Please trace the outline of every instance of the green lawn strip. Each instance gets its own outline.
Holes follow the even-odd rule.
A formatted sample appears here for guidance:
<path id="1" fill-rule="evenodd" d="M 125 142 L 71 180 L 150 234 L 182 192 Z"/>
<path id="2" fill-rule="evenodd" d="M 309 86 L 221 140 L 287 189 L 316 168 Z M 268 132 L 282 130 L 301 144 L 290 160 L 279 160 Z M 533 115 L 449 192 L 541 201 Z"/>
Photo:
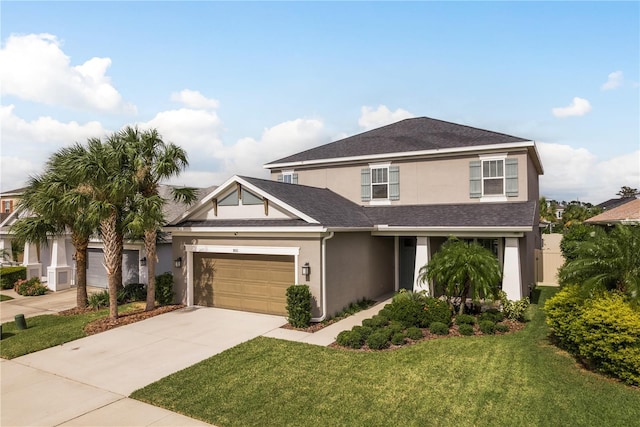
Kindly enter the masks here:
<path id="1" fill-rule="evenodd" d="M 0 302 L 3 301 L 11 300 L 15 298 L 12 297 L 7 295 L 1 294 L 0 295 Z"/>
<path id="2" fill-rule="evenodd" d="M 572 358 L 549 344 L 543 314 L 535 304 L 531 310 L 533 318 L 523 331 L 503 336 L 448 338 L 427 341 L 395 351 L 377 352 L 347 351 L 260 337 L 238 346 L 132 393 L 134 398 L 224 427 L 258 425 L 352 425 L 356 426 L 421 425 L 455 426 L 466 425 L 489 426 L 549 425 L 595 426 L 610 425 L 634 425 L 640 417 L 640 391 L 579 369 Z M 539 305 L 555 290 L 543 289 Z"/>
<path id="3" fill-rule="evenodd" d="M 17 329 L 14 321 L 2 324 L 2 339 L 0 343 L 0 358 L 10 359 L 72 341 L 86 336 L 84 326 L 92 321 L 108 315 L 108 308 L 96 311 L 82 314 L 63 316 L 53 314 L 36 316 L 26 319 L 28 328 L 23 330 Z M 139 304 L 133 303 L 119 306 L 119 312 L 124 313 L 139 308 Z"/>

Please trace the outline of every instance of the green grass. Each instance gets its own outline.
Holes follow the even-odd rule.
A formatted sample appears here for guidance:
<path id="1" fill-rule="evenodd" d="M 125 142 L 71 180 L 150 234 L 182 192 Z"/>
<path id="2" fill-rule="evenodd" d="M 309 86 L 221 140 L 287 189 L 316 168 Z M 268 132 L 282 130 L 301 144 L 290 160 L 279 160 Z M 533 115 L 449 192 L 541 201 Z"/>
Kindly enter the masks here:
<path id="1" fill-rule="evenodd" d="M 536 304 L 530 310 L 532 320 L 522 332 L 506 335 L 441 339 L 424 342 L 394 351 L 378 352 L 347 351 L 261 337 L 240 345 L 134 392 L 131 397 L 221 426 L 298 426 L 302 425 L 401 426 L 532 426 L 570 425 L 574 426 L 637 425 L 640 418 L 640 391 L 578 368 L 574 360 L 548 343 L 544 316 Z M 556 290 L 544 287 L 538 305 Z"/>
<path id="2" fill-rule="evenodd" d="M 11 300 L 15 298 L 12 297 L 7 295 L 1 294 L 0 295 L 0 302 L 3 301 Z"/>
<path id="3" fill-rule="evenodd" d="M 94 320 L 108 316 L 108 308 L 92 312 L 82 314 L 66 316 L 54 315 L 44 315 L 31 317 L 26 319 L 27 329 L 21 330 L 17 329 L 14 321 L 2 324 L 2 339 L 0 343 L 0 358 L 10 359 L 41 350 L 66 343 L 86 336 L 84 326 Z M 124 305 L 119 307 L 119 312 L 124 313 L 139 308 L 140 304 L 133 303 Z"/>

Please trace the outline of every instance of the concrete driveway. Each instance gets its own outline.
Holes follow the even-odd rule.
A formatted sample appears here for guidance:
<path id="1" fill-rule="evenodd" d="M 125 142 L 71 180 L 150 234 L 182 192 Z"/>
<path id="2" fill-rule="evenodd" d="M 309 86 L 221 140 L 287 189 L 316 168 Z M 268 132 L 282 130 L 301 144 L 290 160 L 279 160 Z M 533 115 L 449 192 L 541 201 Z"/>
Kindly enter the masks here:
<path id="1" fill-rule="evenodd" d="M 38 352 L 0 363 L 1 387 L 1 415 L 0 422 L 1 426 L 64 425 L 207 425 L 201 422 L 126 398 L 133 391 L 243 342 L 278 328 L 287 322 L 283 317 L 212 308 L 193 308 L 178 310 Z"/>

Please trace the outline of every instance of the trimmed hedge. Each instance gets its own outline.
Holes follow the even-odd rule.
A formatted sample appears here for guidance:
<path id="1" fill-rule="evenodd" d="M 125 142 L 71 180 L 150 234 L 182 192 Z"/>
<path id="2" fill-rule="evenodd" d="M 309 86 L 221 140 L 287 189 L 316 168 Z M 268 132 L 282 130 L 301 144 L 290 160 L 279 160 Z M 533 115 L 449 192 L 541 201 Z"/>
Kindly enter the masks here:
<path id="1" fill-rule="evenodd" d="M 293 285 L 286 289 L 287 303 L 286 307 L 288 314 L 288 322 L 294 327 L 301 328 L 305 328 L 309 326 L 311 321 L 311 294 L 308 285 Z"/>
<path id="2" fill-rule="evenodd" d="M 627 297 L 617 292 L 607 292 L 585 299 L 581 297 L 577 286 L 571 286 L 563 289 L 545 303 L 547 323 L 552 329 L 554 337 L 560 346 L 566 349 L 584 363 L 587 367 L 605 374 L 614 376 L 631 385 L 640 385 L 640 310 L 629 301 Z"/>
<path id="3" fill-rule="evenodd" d="M 174 299 L 174 290 L 173 292 L 174 279 L 172 273 L 168 272 L 156 276 L 155 291 L 155 297 L 157 302 L 161 305 L 168 305 L 173 303 Z M 146 299 L 146 293 L 145 296 Z"/>
<path id="4" fill-rule="evenodd" d="M 19 280 L 26 280 L 26 267 L 22 266 L 13 266 L 9 267 L 4 267 L 0 268 L 0 285 L 2 289 L 10 289 L 14 288 L 15 283 Z"/>

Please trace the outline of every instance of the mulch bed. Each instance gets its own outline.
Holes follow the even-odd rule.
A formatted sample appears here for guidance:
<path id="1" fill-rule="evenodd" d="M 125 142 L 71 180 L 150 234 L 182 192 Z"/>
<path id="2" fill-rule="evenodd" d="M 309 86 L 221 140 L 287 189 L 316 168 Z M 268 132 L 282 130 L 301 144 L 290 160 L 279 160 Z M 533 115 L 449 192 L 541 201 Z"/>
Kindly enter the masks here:
<path id="1" fill-rule="evenodd" d="M 108 317 L 102 318 L 89 323 L 84 327 L 84 331 L 89 335 L 91 335 L 115 328 L 121 326 L 137 322 L 152 317 L 172 311 L 185 307 L 183 304 L 175 304 L 173 305 L 159 306 L 152 310 L 145 312 L 143 308 L 138 310 L 119 314 L 118 319 L 113 320 Z M 85 308 L 83 309 L 77 308 L 63 311 L 58 314 L 61 315 L 71 315 L 87 313 L 95 310 L 91 308 Z"/>
<path id="2" fill-rule="evenodd" d="M 312 323 L 309 327 L 305 328 L 301 328 L 295 327 L 288 323 L 282 326 L 280 328 L 312 333 L 316 332 L 344 318 L 339 318 L 337 319 L 331 319 L 324 322 Z"/>

